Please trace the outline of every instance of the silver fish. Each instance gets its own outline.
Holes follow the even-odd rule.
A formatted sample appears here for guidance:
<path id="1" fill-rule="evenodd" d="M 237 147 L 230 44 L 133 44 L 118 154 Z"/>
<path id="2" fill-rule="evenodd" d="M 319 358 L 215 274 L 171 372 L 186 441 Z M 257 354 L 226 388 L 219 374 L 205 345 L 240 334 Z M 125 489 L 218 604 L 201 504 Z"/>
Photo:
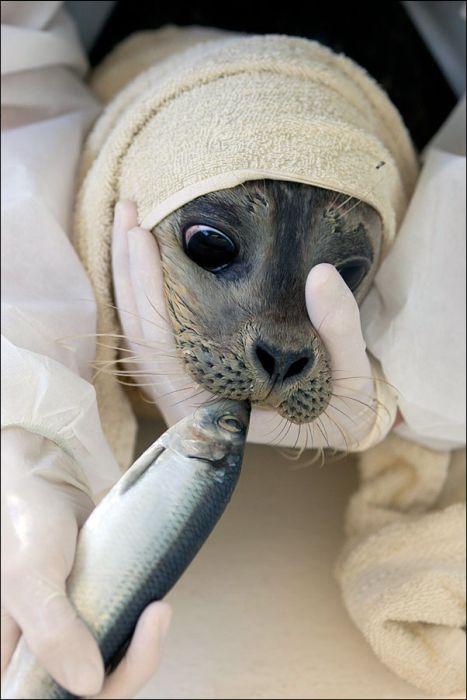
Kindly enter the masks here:
<path id="1" fill-rule="evenodd" d="M 94 510 L 80 531 L 73 569 L 67 581 L 67 592 L 78 613 L 88 626 L 98 643 L 107 670 L 114 666 L 126 648 L 141 613 L 150 602 L 163 598 L 186 569 L 218 521 L 229 501 L 239 476 L 249 421 L 250 407 L 248 403 L 229 400 L 220 400 L 203 405 L 190 417 L 184 419 L 168 430 L 134 463 Z M 3 697 L 39 699 L 76 697 L 56 683 L 35 659 L 23 638 L 15 651 L 5 679 Z"/>

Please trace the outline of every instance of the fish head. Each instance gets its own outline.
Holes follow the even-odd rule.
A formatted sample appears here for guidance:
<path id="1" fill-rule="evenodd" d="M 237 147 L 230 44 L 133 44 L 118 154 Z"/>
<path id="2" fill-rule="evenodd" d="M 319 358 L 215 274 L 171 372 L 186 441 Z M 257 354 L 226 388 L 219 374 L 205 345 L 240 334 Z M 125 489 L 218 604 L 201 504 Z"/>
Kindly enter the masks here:
<path id="1" fill-rule="evenodd" d="M 250 402 L 224 399 L 207 402 L 199 407 L 192 416 L 182 421 L 174 427 L 178 428 L 172 436 L 172 447 L 186 456 L 203 460 L 219 466 L 224 466 L 231 463 L 236 464 L 242 459 L 250 417 Z"/>

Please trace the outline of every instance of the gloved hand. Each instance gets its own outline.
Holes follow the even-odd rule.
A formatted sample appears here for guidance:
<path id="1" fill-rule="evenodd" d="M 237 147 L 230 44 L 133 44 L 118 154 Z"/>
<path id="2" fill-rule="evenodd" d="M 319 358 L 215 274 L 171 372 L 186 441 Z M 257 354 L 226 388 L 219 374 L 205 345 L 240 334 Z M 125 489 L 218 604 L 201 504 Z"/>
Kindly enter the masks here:
<path id="1" fill-rule="evenodd" d="M 128 383 L 141 387 L 149 398 L 156 403 L 169 427 L 192 413 L 195 407 L 213 396 L 207 392 L 201 392 L 188 375 L 183 372 L 178 358 L 163 295 L 163 272 L 157 242 L 150 232 L 138 227 L 136 207 L 132 202 L 127 201 L 116 204 L 112 244 L 112 260 L 113 284 L 119 316 L 126 340 L 118 344 L 124 348 L 122 355 L 125 359 L 125 370 L 128 374 Z"/>
<path id="2" fill-rule="evenodd" d="M 75 694 L 102 699 L 132 697 L 151 677 L 159 664 L 160 644 L 169 624 L 171 611 L 167 603 L 157 602 L 149 605 L 140 618 L 127 653 L 113 673 L 104 680 L 103 662 L 96 642 L 66 597 L 65 582 L 73 564 L 77 534 L 79 529 L 93 508 L 93 504 L 72 461 L 56 444 L 41 436 L 16 427 L 2 429 L 2 571 L 1 662 L 2 676 L 22 632 L 30 648 L 43 665 L 58 682 Z"/>
<path id="3" fill-rule="evenodd" d="M 113 284 L 121 323 L 126 340 L 126 372 L 157 405 L 169 426 L 193 412 L 194 406 L 211 397 L 208 392 L 202 391 L 182 369 L 176 354 L 173 336 L 164 301 L 162 268 L 156 239 L 150 232 L 138 227 L 136 209 L 133 203 L 127 201 L 116 204 L 112 248 Z M 334 380 L 331 402 L 325 412 L 309 425 L 313 437 L 308 443 L 309 447 L 325 447 L 353 451 L 367 448 L 383 439 L 394 423 L 397 402 L 374 364 L 370 364 L 362 334 L 359 309 L 352 293 L 334 267 L 324 263 L 314 267 L 308 275 L 305 291 L 307 309 L 311 321 L 327 348 Z M 271 426 L 275 417 L 271 410 L 254 408 L 252 412 L 248 441 L 266 444 L 273 442 L 275 436 Z M 304 446 L 307 430 L 294 425 L 277 444 L 284 446 Z"/>
<path id="4" fill-rule="evenodd" d="M 332 395 L 328 408 L 311 425 L 313 447 L 324 447 L 348 451 L 363 451 L 383 440 L 395 423 L 397 412 L 397 399 L 395 391 L 385 380 L 376 361 L 370 362 L 362 333 L 359 308 L 354 296 L 334 266 L 323 262 L 311 269 L 306 280 L 305 291 L 306 306 L 310 320 L 327 349 L 333 378 Z M 253 414 L 250 430 L 256 431 L 254 442 L 266 443 L 268 432 L 263 426 L 268 426 L 269 412 L 258 408 Z M 292 433 L 292 437 L 300 433 L 297 427 Z"/>

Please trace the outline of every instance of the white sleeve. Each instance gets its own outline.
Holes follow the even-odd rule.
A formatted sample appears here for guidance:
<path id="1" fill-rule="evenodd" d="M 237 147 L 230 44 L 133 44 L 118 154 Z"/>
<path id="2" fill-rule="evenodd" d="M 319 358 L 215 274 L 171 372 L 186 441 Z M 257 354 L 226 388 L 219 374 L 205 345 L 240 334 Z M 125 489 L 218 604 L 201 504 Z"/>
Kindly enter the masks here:
<path id="1" fill-rule="evenodd" d="M 19 425 L 54 440 L 77 461 L 95 499 L 118 479 L 121 473 L 102 433 L 91 378 L 95 344 L 96 308 L 91 286 L 69 239 L 76 171 L 84 135 L 99 111 L 99 106 L 80 78 L 87 65 L 71 23 L 57 2 L 18 3 L 4 2 L 2 7 L 2 336 L 2 426 Z"/>
<path id="2" fill-rule="evenodd" d="M 466 231 L 465 212 L 465 97 L 426 151 L 423 168 L 407 214 L 394 245 L 377 274 L 373 288 L 362 306 L 362 324 L 367 347 L 380 362 L 386 379 L 395 386 L 399 397 L 399 406 L 405 422 L 396 428 L 398 435 L 435 449 L 455 449 L 465 445 L 465 362 L 466 346 L 465 329 Z"/>

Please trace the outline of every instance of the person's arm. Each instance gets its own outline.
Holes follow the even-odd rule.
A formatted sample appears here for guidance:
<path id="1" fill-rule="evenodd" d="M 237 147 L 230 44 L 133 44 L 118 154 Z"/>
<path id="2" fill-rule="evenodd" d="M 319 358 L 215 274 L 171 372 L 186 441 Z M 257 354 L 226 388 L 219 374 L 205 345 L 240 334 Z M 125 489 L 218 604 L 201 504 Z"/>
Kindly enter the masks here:
<path id="1" fill-rule="evenodd" d="M 66 598 L 66 579 L 73 564 L 77 532 L 94 505 L 122 474 L 101 430 L 94 388 L 90 382 L 95 346 L 95 303 L 89 282 L 69 239 L 75 176 L 84 134 L 100 109 L 81 79 L 86 63 L 71 24 L 58 3 L 27 3 L 3 2 L 2 11 L 2 331 L 2 676 L 22 632 L 34 653 L 50 673 L 71 692 L 103 698 L 131 697 L 145 684 L 158 665 L 161 639 L 169 623 L 170 609 L 164 602 L 149 606 L 139 620 L 128 652 L 113 674 L 105 679 L 101 656 L 96 643 Z"/>

